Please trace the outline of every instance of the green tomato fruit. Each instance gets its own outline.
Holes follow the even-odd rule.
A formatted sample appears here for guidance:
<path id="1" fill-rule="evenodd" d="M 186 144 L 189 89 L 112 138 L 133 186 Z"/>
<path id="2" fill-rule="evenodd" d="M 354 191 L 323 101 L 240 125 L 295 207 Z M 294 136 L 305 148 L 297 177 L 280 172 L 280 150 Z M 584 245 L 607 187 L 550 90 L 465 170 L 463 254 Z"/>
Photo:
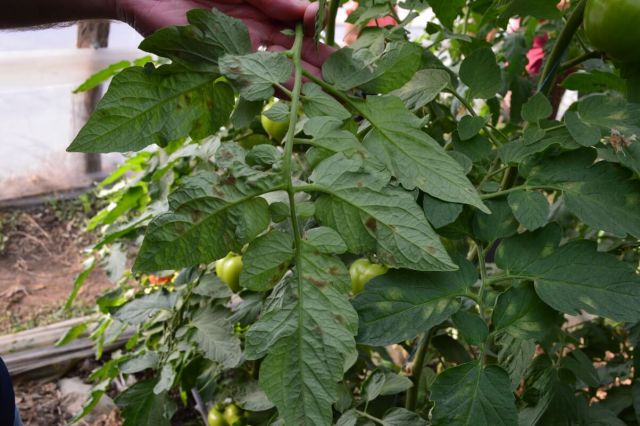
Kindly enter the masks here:
<path id="1" fill-rule="evenodd" d="M 584 28 L 586 36 L 595 48 L 606 53 L 612 58 L 623 63 L 640 63 L 640 54 L 637 49 L 640 44 L 640 0 L 587 0 L 584 18 Z"/>
<path id="2" fill-rule="evenodd" d="M 285 121 L 272 121 L 264 112 L 261 116 L 261 123 L 263 127 L 266 132 L 270 137 L 280 143 L 286 135 L 288 131 L 289 125 L 290 123 L 288 119 Z M 264 111 L 267 111 L 275 105 L 277 101 L 272 101 L 267 104 Z"/>
<path id="3" fill-rule="evenodd" d="M 349 269 L 352 283 L 352 290 L 353 294 L 358 294 L 363 290 L 365 285 L 372 279 L 378 276 L 385 274 L 388 270 L 386 266 L 370 262 L 369 260 L 364 258 L 356 260 L 352 263 Z"/>
<path id="4" fill-rule="evenodd" d="M 240 410 L 236 405 L 232 403 L 225 408 L 223 416 L 225 420 L 229 426 L 233 426 L 241 422 L 241 414 Z"/>
<path id="5" fill-rule="evenodd" d="M 227 424 L 222 414 L 219 410 L 214 407 L 210 409 L 210 410 L 207 417 L 208 425 L 211 426 L 227 426 Z"/>
<path id="6" fill-rule="evenodd" d="M 240 274 L 243 266 L 242 261 L 242 257 L 233 253 L 229 253 L 227 256 L 221 259 L 216 262 L 216 273 L 219 279 L 229 286 L 232 291 L 237 292 L 240 290 L 239 281 Z"/>

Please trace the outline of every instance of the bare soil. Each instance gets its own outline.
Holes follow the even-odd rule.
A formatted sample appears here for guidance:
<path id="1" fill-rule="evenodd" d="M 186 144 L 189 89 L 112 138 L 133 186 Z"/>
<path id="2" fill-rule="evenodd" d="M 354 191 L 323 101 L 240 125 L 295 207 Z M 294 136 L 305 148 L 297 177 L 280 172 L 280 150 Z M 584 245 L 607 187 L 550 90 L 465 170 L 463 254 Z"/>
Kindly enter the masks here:
<path id="1" fill-rule="evenodd" d="M 0 212 L 0 335 L 47 324 L 92 311 L 96 298 L 112 285 L 103 270 L 97 268 L 91 275 L 81 290 L 73 312 L 62 312 L 61 308 L 73 288 L 75 277 L 82 269 L 83 251 L 91 242 L 91 236 L 84 231 L 88 212 L 83 211 L 77 202 L 69 202 L 59 205 L 50 205 L 26 211 L 8 211 Z"/>

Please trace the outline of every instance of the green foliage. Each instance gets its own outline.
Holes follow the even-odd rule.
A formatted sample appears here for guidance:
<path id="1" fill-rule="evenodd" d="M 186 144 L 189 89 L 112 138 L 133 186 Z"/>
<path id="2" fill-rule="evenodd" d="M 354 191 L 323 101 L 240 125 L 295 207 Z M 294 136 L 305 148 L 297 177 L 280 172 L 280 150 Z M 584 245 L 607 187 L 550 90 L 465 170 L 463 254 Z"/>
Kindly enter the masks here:
<path id="1" fill-rule="evenodd" d="M 362 32 L 353 46 L 337 50 L 322 66 L 322 79 L 303 69 L 303 30 L 297 26 L 292 48 L 284 52 L 252 52 L 248 31 L 242 22 L 214 10 L 189 11 L 187 26 L 166 28 L 145 39 L 140 48 L 163 58 L 155 64 L 114 65 L 86 86 L 117 73 L 99 107 L 69 149 L 86 152 L 136 152 L 98 188 L 109 203 L 89 224 L 102 234 L 77 279 L 69 304 L 97 264 L 110 265 L 116 286 L 97 301 L 102 316 L 97 325 L 73 327 L 60 343 L 65 344 L 88 331 L 96 342 L 97 355 L 128 328 L 136 329 L 124 350 L 91 375 L 97 385 L 81 414 L 86 414 L 115 380 L 126 374 L 135 383 L 117 398 L 127 424 L 170 424 L 178 395 L 192 408 L 188 395 L 199 395 L 208 407 L 231 400 L 248 412 L 247 425 L 456 425 L 639 424 L 635 348 L 640 341 L 640 242 L 640 106 L 625 97 L 628 76 L 603 58 L 581 63 L 572 51 L 586 47 L 575 24 L 579 3 L 566 12 L 567 26 L 554 0 L 407 1 L 397 4 L 410 13 L 394 27 L 367 28 L 368 21 L 396 13 L 395 1 L 363 0 L 348 19 Z M 348 266 L 358 257 L 390 268 L 353 296 Z M 235 293 L 215 275 L 215 263 L 230 253 L 243 256 L 238 289 Z M 551 37 L 543 74 L 528 75 L 524 58 L 536 35 Z M 264 110 L 269 119 L 291 123 L 282 144 L 272 145 L 258 118 Z M 426 8 L 437 16 L 418 39 L 411 39 L 405 27 Z M 564 86 L 579 92 L 579 99 L 560 116 L 557 92 Z M 520 16 L 521 27 L 505 30 L 511 17 Z M 276 106 L 267 106 L 275 93 L 287 94 Z M 332 22 L 321 8 L 321 20 Z"/>

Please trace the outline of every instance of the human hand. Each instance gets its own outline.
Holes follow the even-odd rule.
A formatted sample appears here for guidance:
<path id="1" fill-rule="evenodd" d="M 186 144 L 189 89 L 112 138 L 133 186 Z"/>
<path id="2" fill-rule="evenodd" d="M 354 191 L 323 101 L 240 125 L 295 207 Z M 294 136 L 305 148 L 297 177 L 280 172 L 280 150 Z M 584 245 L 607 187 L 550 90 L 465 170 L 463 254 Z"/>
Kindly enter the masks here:
<path id="1" fill-rule="evenodd" d="M 254 49 L 263 46 L 270 50 L 278 51 L 291 47 L 293 39 L 280 33 L 283 29 L 293 27 L 296 22 L 304 22 L 306 33 L 313 33 L 318 3 L 311 3 L 306 0 L 115 0 L 118 19 L 128 23 L 143 35 L 147 35 L 165 26 L 186 24 L 186 12 L 195 8 L 211 9 L 215 7 L 224 13 L 242 20 L 248 27 Z M 319 74 L 319 67 L 334 50 L 324 45 L 315 46 L 314 40 L 310 37 L 304 40 L 303 57 L 309 70 Z"/>

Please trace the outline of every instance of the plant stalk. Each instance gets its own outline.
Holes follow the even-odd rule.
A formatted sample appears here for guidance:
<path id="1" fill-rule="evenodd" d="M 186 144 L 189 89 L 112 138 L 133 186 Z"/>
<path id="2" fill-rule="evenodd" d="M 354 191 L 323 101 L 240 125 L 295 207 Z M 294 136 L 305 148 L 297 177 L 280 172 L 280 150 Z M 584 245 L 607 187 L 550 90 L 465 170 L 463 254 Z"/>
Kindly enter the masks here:
<path id="1" fill-rule="evenodd" d="M 432 333 L 433 329 L 432 329 L 422 335 L 416 354 L 413 364 L 413 372 L 412 377 L 413 385 L 407 392 L 405 406 L 407 410 L 415 411 L 422 372 L 424 367 L 424 363 L 427 351 L 431 341 Z"/>
<path id="2" fill-rule="evenodd" d="M 560 34 L 546 62 L 540 77 L 538 91 L 548 95 L 553 88 L 557 73 L 561 67 L 561 61 L 579 27 L 582 25 L 586 3 L 586 1 L 582 0 L 577 6 L 569 18 L 564 28 Z"/>
<path id="3" fill-rule="evenodd" d="M 336 46 L 335 38 L 335 34 L 336 20 L 338 9 L 340 4 L 340 0 L 330 0 L 329 5 L 328 18 L 327 22 L 326 37 L 326 41 L 329 46 Z"/>

